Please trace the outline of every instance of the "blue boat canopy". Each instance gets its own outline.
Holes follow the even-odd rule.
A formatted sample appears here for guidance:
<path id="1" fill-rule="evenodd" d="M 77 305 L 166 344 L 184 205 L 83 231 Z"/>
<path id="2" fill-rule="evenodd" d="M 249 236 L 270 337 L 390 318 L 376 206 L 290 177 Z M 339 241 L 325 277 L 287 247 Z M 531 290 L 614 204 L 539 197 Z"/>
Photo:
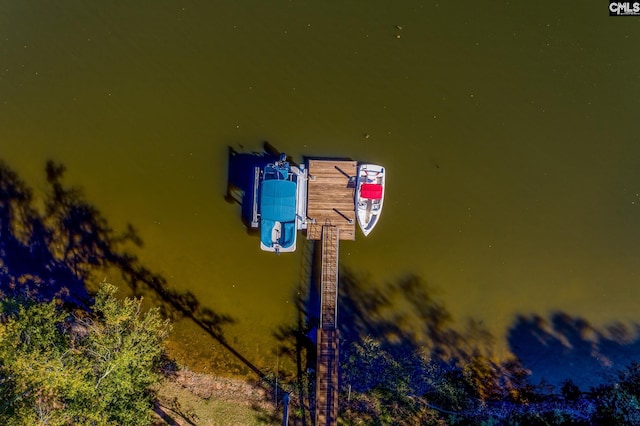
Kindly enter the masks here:
<path id="1" fill-rule="evenodd" d="M 297 188 L 295 182 L 284 180 L 275 180 L 267 180 L 263 181 L 261 191 L 260 210 L 261 218 L 265 220 L 288 222 L 294 221 L 296 217 L 296 195 Z"/>

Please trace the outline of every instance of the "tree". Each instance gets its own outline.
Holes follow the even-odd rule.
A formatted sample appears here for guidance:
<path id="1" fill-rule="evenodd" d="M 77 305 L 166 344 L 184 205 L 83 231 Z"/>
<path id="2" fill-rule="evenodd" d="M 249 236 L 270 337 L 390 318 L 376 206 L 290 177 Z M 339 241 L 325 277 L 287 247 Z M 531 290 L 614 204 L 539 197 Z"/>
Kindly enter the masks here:
<path id="1" fill-rule="evenodd" d="M 111 425 L 142 425 L 151 423 L 151 409 L 154 400 L 153 385 L 159 381 L 158 367 L 163 349 L 163 342 L 170 330 L 170 324 L 161 318 L 157 310 L 141 313 L 141 299 L 120 300 L 115 297 L 116 287 L 104 283 L 98 292 L 92 312 L 65 312 L 55 300 L 47 304 L 10 300 L 0 301 L 0 423 L 8 425 L 62 424 Z"/>

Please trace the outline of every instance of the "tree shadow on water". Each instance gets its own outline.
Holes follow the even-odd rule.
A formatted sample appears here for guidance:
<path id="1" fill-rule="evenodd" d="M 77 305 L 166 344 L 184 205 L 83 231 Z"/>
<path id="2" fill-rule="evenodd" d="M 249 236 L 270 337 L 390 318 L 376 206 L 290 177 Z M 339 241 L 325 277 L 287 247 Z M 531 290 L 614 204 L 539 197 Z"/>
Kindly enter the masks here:
<path id="1" fill-rule="evenodd" d="M 640 327 L 636 324 L 626 325 L 619 322 L 600 329 L 593 326 L 583 318 L 571 316 L 562 312 L 555 312 L 547 319 L 537 315 L 519 316 L 509 331 L 508 340 L 511 350 L 531 372 L 529 381 L 534 384 L 547 384 L 550 391 L 556 391 L 569 379 L 580 389 L 585 390 L 609 381 L 620 370 L 638 358 L 640 351 Z"/>
<path id="2" fill-rule="evenodd" d="M 507 359 L 494 353 L 495 339 L 480 323 L 471 320 L 463 330 L 455 326 L 447 309 L 438 299 L 436 290 L 417 275 L 408 275 L 394 281 L 379 283 L 371 277 L 343 267 L 339 276 L 338 319 L 340 340 L 339 353 L 339 415 L 343 424 L 515 424 L 599 424 L 594 419 L 625 419 L 633 414 L 637 394 L 640 399 L 640 366 L 631 363 L 640 351 L 640 325 L 627 326 L 618 323 L 599 330 L 583 319 L 556 312 L 548 321 L 539 316 L 519 316 L 509 331 L 508 339 L 513 355 Z M 315 393 L 316 332 L 319 306 L 317 273 L 303 274 L 296 292 L 299 315 L 296 321 L 279 327 L 275 334 L 281 344 L 279 355 L 290 358 L 291 371 L 280 373 L 281 383 L 295 396 L 292 400 L 296 414 L 292 424 L 312 424 Z M 596 377 L 604 385 L 585 393 Z M 307 262 L 317 272 L 319 259 Z"/>
<path id="3" fill-rule="evenodd" d="M 375 389 L 401 397 L 430 395 L 432 401 L 445 395 L 443 388 L 455 384 L 449 399 L 437 401 L 451 410 L 463 410 L 466 402 L 459 398 L 463 394 L 480 400 L 503 399 L 515 400 L 526 397 L 527 390 L 523 380 L 527 373 L 516 359 L 498 360 L 494 353 L 495 338 L 478 322 L 469 321 L 463 330 L 454 328 L 451 315 L 437 297 L 437 291 L 420 277 L 412 274 L 381 285 L 367 276 L 359 276 L 343 268 L 340 281 L 339 318 L 341 337 L 340 358 L 342 387 L 349 386 L 351 390 L 366 392 Z"/>
<path id="4" fill-rule="evenodd" d="M 90 298 L 85 286 L 89 264 L 97 262 L 97 253 L 103 250 L 99 235 L 108 232 L 102 220 L 93 220 L 94 212 L 86 205 L 69 205 L 59 182 L 63 169 L 51 163 L 47 163 L 47 179 L 51 187 L 44 202 L 44 213 L 34 207 L 35 203 L 32 191 L 13 170 L 0 162 L 0 289 L 4 296 L 25 297 L 41 300 L 50 300 L 55 297 L 77 306 L 87 306 Z"/>
<path id="5" fill-rule="evenodd" d="M 179 291 L 170 287 L 166 278 L 143 265 L 130 249 L 142 247 L 142 240 L 130 224 L 124 232 L 116 232 L 96 207 L 86 201 L 81 190 L 63 184 L 65 166 L 49 161 L 46 165 L 47 188 L 41 199 L 36 199 L 30 187 L 7 165 L 0 161 L 0 296 L 23 298 L 46 302 L 55 298 L 72 307 L 87 309 L 91 304 L 91 292 L 104 274 L 118 271 L 134 295 L 152 296 L 152 302 L 160 307 L 164 314 L 174 320 L 184 317 L 189 318 L 244 365 L 260 377 L 265 375 L 227 341 L 223 329 L 234 322 L 233 318 L 202 306 L 194 294 L 188 291 Z"/>
<path id="6" fill-rule="evenodd" d="M 501 399 L 515 400 L 525 397 L 527 389 L 524 379 L 526 372 L 516 360 L 497 361 L 493 354 L 493 337 L 478 324 L 471 321 L 463 332 L 453 329 L 451 315 L 438 300 L 432 287 L 417 275 L 409 275 L 395 281 L 382 284 L 375 282 L 370 276 L 357 274 L 346 268 L 341 268 L 339 277 L 338 318 L 340 339 L 339 354 L 339 415 L 347 424 L 361 422 L 368 424 L 426 424 L 436 409 L 452 413 L 470 411 L 480 400 Z M 281 327 L 275 335 L 282 343 L 282 353 L 294 358 L 298 371 L 287 378 L 298 394 L 296 401 L 299 411 L 309 410 L 307 417 L 299 416 L 295 424 L 306 424 L 312 416 L 314 409 L 316 343 L 314 339 L 319 301 L 317 297 L 318 282 L 313 275 L 309 285 L 310 291 L 297 290 L 300 315 L 297 324 Z"/>

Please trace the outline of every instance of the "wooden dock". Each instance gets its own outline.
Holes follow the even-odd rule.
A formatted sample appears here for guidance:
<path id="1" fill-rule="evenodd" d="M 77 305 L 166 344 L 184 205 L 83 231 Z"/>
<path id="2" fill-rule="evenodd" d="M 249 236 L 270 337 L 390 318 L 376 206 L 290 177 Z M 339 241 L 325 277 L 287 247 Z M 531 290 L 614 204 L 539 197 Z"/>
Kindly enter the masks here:
<path id="1" fill-rule="evenodd" d="M 331 160 L 308 160 L 307 213 L 307 238 L 311 240 L 322 240 L 322 266 L 320 284 L 320 322 L 317 337 L 316 400 L 315 409 L 315 426 L 337 426 L 338 410 L 338 351 L 339 341 L 337 312 L 339 240 L 355 240 L 355 196 L 357 169 L 357 161 Z"/>
<path id="2" fill-rule="evenodd" d="M 338 345 L 337 314 L 339 244 L 341 227 L 326 225 L 321 227 L 322 237 L 322 255 L 320 324 L 317 337 L 316 402 L 315 426 L 333 426 L 337 424 L 338 408 Z"/>
<path id="3" fill-rule="evenodd" d="M 308 167 L 307 214 L 308 219 L 307 238 L 313 240 L 320 240 L 322 236 L 322 229 L 324 225 L 333 225 L 339 229 L 339 240 L 355 240 L 355 192 L 357 169 L 357 161 L 333 160 L 308 160 Z"/>

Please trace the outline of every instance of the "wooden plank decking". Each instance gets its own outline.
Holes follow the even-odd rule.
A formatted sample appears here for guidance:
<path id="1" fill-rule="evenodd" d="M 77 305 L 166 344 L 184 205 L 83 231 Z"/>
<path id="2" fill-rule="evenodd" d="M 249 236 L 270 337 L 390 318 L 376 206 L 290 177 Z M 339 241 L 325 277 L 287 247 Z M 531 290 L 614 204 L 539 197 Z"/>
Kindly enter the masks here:
<path id="1" fill-rule="evenodd" d="M 316 375 L 316 407 L 315 426 L 334 426 L 337 424 L 338 408 L 338 347 L 337 330 L 333 329 L 332 330 L 318 329 L 318 348 L 317 355 L 318 357 Z"/>
<path id="2" fill-rule="evenodd" d="M 317 336 L 316 403 L 315 426 L 333 426 L 337 424 L 338 406 L 338 345 L 337 312 L 339 239 L 340 228 L 335 226 L 322 226 L 322 260 L 321 283 L 321 304 L 320 325 Z"/>
<path id="3" fill-rule="evenodd" d="M 338 408 L 338 352 L 339 338 L 337 326 L 338 271 L 339 245 L 340 240 L 355 240 L 355 192 L 357 169 L 357 161 L 331 160 L 308 160 L 307 212 L 307 239 L 312 240 L 322 240 L 322 255 L 320 317 L 320 325 L 318 331 L 317 350 L 315 426 L 337 426 Z"/>
<path id="4" fill-rule="evenodd" d="M 355 240 L 355 182 L 357 171 L 357 162 L 340 160 L 308 160 L 309 167 L 308 171 L 309 175 L 307 197 L 307 216 L 309 220 L 307 232 L 307 238 L 313 240 L 320 240 L 322 236 L 322 225 L 332 225 L 339 228 L 339 238 L 343 240 Z"/>

